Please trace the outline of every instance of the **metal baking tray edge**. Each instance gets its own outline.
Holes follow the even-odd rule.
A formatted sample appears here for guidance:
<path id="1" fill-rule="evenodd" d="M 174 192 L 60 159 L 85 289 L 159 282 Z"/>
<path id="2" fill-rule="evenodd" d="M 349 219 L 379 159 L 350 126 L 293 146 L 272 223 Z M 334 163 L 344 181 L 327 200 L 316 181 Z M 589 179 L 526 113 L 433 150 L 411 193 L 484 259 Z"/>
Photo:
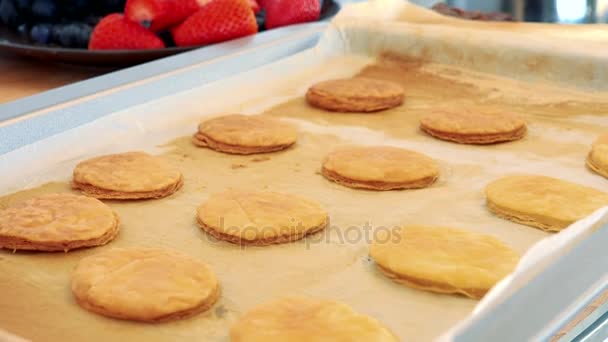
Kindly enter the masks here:
<path id="1" fill-rule="evenodd" d="M 603 225 L 597 229 L 592 238 L 585 239 L 541 272 L 526 285 L 485 314 L 475 317 L 465 329 L 454 337 L 453 342 L 486 341 L 500 342 L 515 341 L 551 341 L 565 325 L 608 289 L 608 275 L 604 270 L 608 270 L 608 257 L 605 252 L 606 241 L 608 241 L 608 225 Z M 600 316 L 598 323 L 593 319 L 584 320 L 569 333 L 561 337 L 558 341 L 584 340 L 594 333 L 593 327 L 600 325 L 603 321 Z M 608 308 L 604 305 L 595 310 L 590 318 L 598 317 L 607 312 Z M 594 339 L 585 341 L 596 341 L 597 335 Z"/>

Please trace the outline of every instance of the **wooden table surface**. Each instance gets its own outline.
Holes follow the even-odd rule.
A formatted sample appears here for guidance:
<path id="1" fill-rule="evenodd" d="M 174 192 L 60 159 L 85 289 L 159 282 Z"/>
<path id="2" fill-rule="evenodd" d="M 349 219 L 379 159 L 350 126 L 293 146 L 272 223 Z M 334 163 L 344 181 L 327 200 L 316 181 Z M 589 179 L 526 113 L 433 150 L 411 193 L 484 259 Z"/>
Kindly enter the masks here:
<path id="1" fill-rule="evenodd" d="M 29 59 L 12 55 L 0 54 L 0 104 L 42 92 L 43 91 L 86 79 L 112 71 L 112 69 L 102 68 L 95 68 L 46 63 L 42 61 Z"/>

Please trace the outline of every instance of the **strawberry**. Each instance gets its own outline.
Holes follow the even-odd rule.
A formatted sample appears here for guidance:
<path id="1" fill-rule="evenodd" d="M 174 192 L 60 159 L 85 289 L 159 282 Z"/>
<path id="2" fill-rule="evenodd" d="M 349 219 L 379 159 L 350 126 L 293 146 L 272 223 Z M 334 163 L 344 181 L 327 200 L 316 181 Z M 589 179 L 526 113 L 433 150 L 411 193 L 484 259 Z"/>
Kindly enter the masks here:
<path id="1" fill-rule="evenodd" d="M 136 23 L 124 19 L 123 14 L 111 14 L 103 18 L 95 27 L 91 35 L 89 46 L 89 50 L 109 50 L 138 49 L 156 49 L 165 47 L 163 42 L 153 33 L 147 30 Z"/>
<path id="2" fill-rule="evenodd" d="M 188 46 L 209 44 L 228 40 L 257 33 L 257 25 L 255 16 L 249 4 L 248 0 L 213 0 L 187 19 L 181 24 L 171 30 L 175 43 L 179 46 Z"/>
<path id="3" fill-rule="evenodd" d="M 263 4 L 266 11 L 266 28 L 270 29 L 283 26 L 300 23 L 315 21 L 319 19 L 321 8 L 319 0 L 264 0 Z"/>
<path id="4" fill-rule="evenodd" d="M 255 13 L 257 14 L 261 9 L 261 7 L 258 1 L 259 0 L 248 0 L 250 6 L 254 12 Z"/>
<path id="5" fill-rule="evenodd" d="M 125 17 L 130 20 L 138 23 L 154 32 L 160 31 L 169 27 L 180 23 L 203 6 L 212 0 L 127 0 L 125 7 Z"/>

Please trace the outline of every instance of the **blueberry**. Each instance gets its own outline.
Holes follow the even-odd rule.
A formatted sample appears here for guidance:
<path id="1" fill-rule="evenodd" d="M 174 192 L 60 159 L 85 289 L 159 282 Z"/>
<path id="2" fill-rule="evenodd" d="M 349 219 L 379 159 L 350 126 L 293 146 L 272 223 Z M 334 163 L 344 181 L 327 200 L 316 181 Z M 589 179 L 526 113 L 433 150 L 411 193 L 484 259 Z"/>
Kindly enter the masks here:
<path id="1" fill-rule="evenodd" d="M 73 48 L 86 48 L 88 45 L 92 31 L 92 26 L 82 23 L 70 23 L 72 24 L 60 25 L 54 25 L 56 26 L 53 30 L 53 40 L 60 45 L 64 47 Z"/>
<path id="2" fill-rule="evenodd" d="M 51 25 L 49 24 L 38 24 L 33 26 L 30 32 L 30 37 L 33 42 L 39 44 L 47 44 L 51 42 Z"/>
<path id="3" fill-rule="evenodd" d="M 51 30 L 51 39 L 53 43 L 57 43 L 59 42 L 59 38 L 62 33 L 64 24 L 53 24 Z"/>
<path id="4" fill-rule="evenodd" d="M 54 0 L 34 0 L 32 6 L 31 10 L 33 15 L 42 20 L 51 20 L 56 18 L 57 14 L 57 6 Z"/>
<path id="5" fill-rule="evenodd" d="M 0 0 L 0 22 L 12 27 L 16 27 L 20 23 L 20 19 L 16 8 L 12 0 Z"/>

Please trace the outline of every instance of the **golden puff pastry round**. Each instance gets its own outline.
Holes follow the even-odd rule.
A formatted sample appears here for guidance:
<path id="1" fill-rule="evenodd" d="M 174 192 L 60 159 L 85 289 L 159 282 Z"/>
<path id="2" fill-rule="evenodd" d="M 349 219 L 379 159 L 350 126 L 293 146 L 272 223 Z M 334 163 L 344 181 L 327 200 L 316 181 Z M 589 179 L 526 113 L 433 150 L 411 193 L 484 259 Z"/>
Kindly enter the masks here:
<path id="1" fill-rule="evenodd" d="M 48 194 L 23 201 L 0 211 L 0 248 L 19 250 L 54 251 L 66 251 L 78 248 L 104 245 L 116 237 L 119 230 L 119 224 L 117 216 L 107 205 L 96 199 L 88 197 L 69 194 Z"/>
<path id="2" fill-rule="evenodd" d="M 213 195 L 197 209 L 197 220 L 200 227 L 215 238 L 237 244 L 250 245 L 266 245 L 291 242 L 301 239 L 308 235 L 325 229 L 329 221 L 327 212 L 316 202 L 294 195 L 263 191 L 258 192 L 254 191 L 231 190 Z"/>
<path id="3" fill-rule="evenodd" d="M 293 126 L 278 119 L 270 117 L 257 115 L 247 115 L 234 114 L 219 117 L 207 120 L 201 123 L 197 132 L 193 137 L 193 143 L 200 147 L 207 147 L 214 150 L 226 153 L 247 155 L 252 154 L 273 152 L 286 149 L 293 145 L 297 139 L 297 131 Z"/>
<path id="4" fill-rule="evenodd" d="M 375 190 L 411 189 L 428 187 L 436 181 L 439 171 L 437 163 L 428 156 L 410 150 L 387 146 L 359 147 L 355 146 L 340 149 L 331 153 L 324 159 L 321 172 L 324 177 L 337 183 L 348 187 Z"/>
<path id="5" fill-rule="evenodd" d="M 261 305 L 248 312 L 233 325 L 230 331 L 231 342 L 271 342 L 275 341 L 308 342 L 358 341 L 365 342 L 395 342 L 399 339 L 388 329 L 375 319 L 358 313 L 348 306 L 339 302 L 301 297 L 283 298 L 273 302 Z"/>
<path id="6" fill-rule="evenodd" d="M 496 238 L 459 229 L 410 225 L 391 231 L 379 231 L 370 247 L 370 255 L 382 272 L 395 281 L 416 289 L 447 294 L 460 294 L 475 299 L 483 297 L 495 284 L 514 270 L 519 260 L 518 254 Z"/>
<path id="7" fill-rule="evenodd" d="M 150 248 L 116 248 L 82 259 L 78 264 L 72 276 L 72 291 L 79 305 L 88 310 L 106 316 L 121 319 L 148 322 L 158 322 L 187 317 L 206 310 L 213 306 L 220 294 L 220 288 L 216 277 L 210 268 L 204 263 L 170 250 Z"/>
<path id="8" fill-rule="evenodd" d="M 342 112 L 359 112 L 364 113 L 371 112 L 375 112 L 396 107 L 402 104 L 404 100 L 404 89 L 398 84 L 388 81 L 369 78 L 357 77 L 355 78 L 331 80 L 321 82 L 311 86 L 307 92 L 306 97 L 309 104 L 313 106 L 331 111 Z"/>
<path id="9" fill-rule="evenodd" d="M 181 172 L 161 159 L 142 152 L 129 152 L 125 153 L 108 155 L 93 158 L 79 163 L 74 170 L 72 186 L 89 196 L 101 199 L 139 199 L 160 198 L 168 196 L 177 191 L 183 184 Z"/>
<path id="10" fill-rule="evenodd" d="M 597 139 L 593 144 L 590 152 L 587 157 L 586 163 L 589 168 L 598 174 L 608 179 L 608 134 L 598 137 Z"/>
<path id="11" fill-rule="evenodd" d="M 560 231 L 576 221 L 582 219 L 601 207 L 608 205 L 608 194 L 589 187 L 550 177 L 535 175 L 514 175 L 499 179 L 487 185 L 486 190 L 486 204 L 489 210 L 498 216 L 522 224 L 538 228 L 545 231 L 554 232 Z"/>
<path id="12" fill-rule="evenodd" d="M 509 113 L 495 113 L 485 112 L 483 108 L 457 108 L 455 109 L 435 109 L 421 119 L 420 125 L 421 129 L 430 135 L 439 139 L 466 144 L 491 144 L 516 140 L 523 138 L 527 130 L 525 122 L 522 118 L 517 115 Z"/>

